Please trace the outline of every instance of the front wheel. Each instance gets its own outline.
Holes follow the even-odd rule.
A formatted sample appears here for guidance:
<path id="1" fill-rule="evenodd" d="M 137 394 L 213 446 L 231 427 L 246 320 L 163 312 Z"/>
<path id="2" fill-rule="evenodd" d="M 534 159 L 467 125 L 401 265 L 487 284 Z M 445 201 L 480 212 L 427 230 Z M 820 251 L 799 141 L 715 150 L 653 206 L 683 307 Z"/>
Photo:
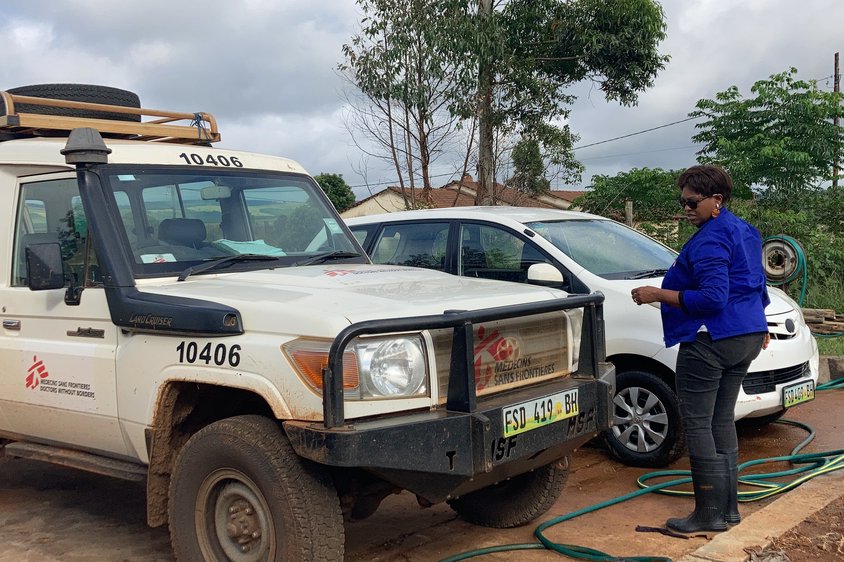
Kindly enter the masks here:
<path id="1" fill-rule="evenodd" d="M 650 468 L 663 467 L 678 459 L 685 451 L 685 438 L 676 394 L 669 385 L 656 375 L 645 371 L 627 371 L 617 375 L 617 390 L 613 401 L 614 405 L 612 426 L 604 433 L 604 440 L 612 457 L 627 465 Z"/>
<path id="2" fill-rule="evenodd" d="M 477 525 L 496 528 L 508 528 L 520 526 L 529 523 L 549 510 L 561 494 L 568 477 L 569 458 L 566 457 L 556 462 L 512 478 L 504 482 L 475 491 L 448 502 L 451 508 L 467 521 Z"/>
<path id="3" fill-rule="evenodd" d="M 259 416 L 239 416 L 215 422 L 193 435 L 178 454 L 170 483 L 169 510 L 171 540 L 177 559 L 181 561 L 234 562 L 342 561 L 344 540 L 342 516 L 336 491 L 321 467 L 297 457 L 281 428 L 272 420 Z"/>

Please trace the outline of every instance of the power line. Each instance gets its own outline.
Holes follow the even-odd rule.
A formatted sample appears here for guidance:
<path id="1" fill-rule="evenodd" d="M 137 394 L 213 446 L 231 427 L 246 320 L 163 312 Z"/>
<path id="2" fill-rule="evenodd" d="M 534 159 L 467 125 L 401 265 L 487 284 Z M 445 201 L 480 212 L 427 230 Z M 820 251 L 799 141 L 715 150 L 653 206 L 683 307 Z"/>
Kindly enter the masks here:
<path id="1" fill-rule="evenodd" d="M 699 148 L 699 145 L 686 145 L 688 146 L 673 147 L 650 150 L 625 153 L 620 153 L 581 159 L 583 160 L 580 161 L 586 163 L 609 158 L 618 158 L 637 155 L 680 150 L 686 150 L 695 148 Z"/>
<path id="2" fill-rule="evenodd" d="M 664 128 L 696 119 L 701 117 L 688 117 L 688 118 L 680 120 L 654 127 L 639 131 L 616 137 L 581 146 L 574 147 L 573 150 L 577 150 L 607 143 L 614 141 L 623 139 L 660 129 Z"/>
<path id="3" fill-rule="evenodd" d="M 573 147 L 572 151 L 595 146 L 627 138 L 653 131 L 657 130 L 700 118 L 701 117 L 689 117 L 684 119 L 649 128 L 631 133 L 585 145 Z M 348 186 L 351 188 L 368 187 L 374 187 L 393 184 L 393 180 L 389 181 Z M 429 176 L 432 178 L 445 177 L 449 177 L 455 175 L 452 173 L 446 173 Z"/>

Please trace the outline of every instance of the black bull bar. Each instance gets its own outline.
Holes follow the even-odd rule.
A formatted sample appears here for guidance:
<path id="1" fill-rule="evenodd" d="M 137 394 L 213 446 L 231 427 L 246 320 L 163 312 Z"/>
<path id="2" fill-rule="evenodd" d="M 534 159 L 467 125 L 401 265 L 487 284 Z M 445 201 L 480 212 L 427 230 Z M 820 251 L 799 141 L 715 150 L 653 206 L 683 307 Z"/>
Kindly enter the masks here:
<path id="1" fill-rule="evenodd" d="M 348 326 L 334 339 L 323 375 L 323 423 L 289 421 L 283 424 L 298 454 L 317 462 L 333 466 L 365 468 L 396 484 L 437 501 L 468 487 L 476 488 L 507 475 L 515 475 L 561 458 L 610 425 L 615 368 L 605 362 L 605 340 L 603 316 L 603 294 L 597 293 L 470 311 L 446 311 L 442 314 L 395 319 L 365 321 Z M 347 424 L 344 414 L 342 356 L 347 345 L 358 336 L 385 333 L 453 328 L 453 340 L 445 410 L 397 413 L 371 420 L 356 420 Z M 484 398 L 479 406 L 475 385 L 473 324 L 566 310 L 584 308 L 577 370 L 565 379 L 549 381 Z M 565 423 L 551 424 L 514 437 L 501 437 L 501 410 L 508 405 L 521 400 L 528 400 L 575 387 L 579 388 L 584 404 L 584 412 Z M 517 454 L 509 455 L 518 437 Z"/>

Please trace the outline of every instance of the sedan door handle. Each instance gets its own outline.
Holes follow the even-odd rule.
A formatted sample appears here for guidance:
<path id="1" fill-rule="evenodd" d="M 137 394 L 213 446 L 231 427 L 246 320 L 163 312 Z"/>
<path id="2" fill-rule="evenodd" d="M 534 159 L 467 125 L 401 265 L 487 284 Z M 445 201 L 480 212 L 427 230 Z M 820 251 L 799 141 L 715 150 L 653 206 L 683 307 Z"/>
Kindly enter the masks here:
<path id="1" fill-rule="evenodd" d="M 15 330 L 19 331 L 21 327 L 21 322 L 18 320 L 8 320 L 4 319 L 2 323 L 3 323 L 3 328 L 10 330 Z"/>

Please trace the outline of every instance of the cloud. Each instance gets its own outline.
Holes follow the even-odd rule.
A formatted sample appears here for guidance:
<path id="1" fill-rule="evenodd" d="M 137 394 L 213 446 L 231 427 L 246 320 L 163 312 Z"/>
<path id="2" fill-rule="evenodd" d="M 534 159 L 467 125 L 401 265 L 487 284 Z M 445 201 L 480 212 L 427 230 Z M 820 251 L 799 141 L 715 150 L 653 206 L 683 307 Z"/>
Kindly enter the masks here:
<path id="1" fill-rule="evenodd" d="M 335 70 L 342 57 L 341 47 L 359 30 L 361 16 L 354 0 L 311 2 L 299 0 L 236 0 L 113 2 L 102 0 L 64 0 L 60 2 L 4 0 L 0 32 L 4 38 L 4 55 L 0 60 L 0 89 L 36 83 L 75 82 L 112 85 L 138 92 L 145 107 L 191 112 L 204 110 L 217 116 L 226 146 L 282 155 L 301 161 L 311 173 L 340 172 L 350 185 L 395 183 L 395 171 L 361 154 L 343 123 L 345 83 Z M 794 1 L 790 0 L 667 0 L 663 2 L 669 36 L 660 49 L 672 59 L 650 89 L 640 95 L 638 106 L 627 108 L 606 102 L 594 85 L 586 83 L 571 88 L 579 97 L 568 120 L 584 145 L 681 120 L 693 109 L 696 101 L 736 84 L 746 96 L 752 83 L 795 65 L 801 78 L 827 79 L 832 73 L 833 52 L 840 49 L 844 4 L 839 0 Z M 688 122 L 577 151 L 587 168 L 582 184 L 588 185 L 595 173 L 612 175 L 636 167 L 680 168 L 693 164 L 696 150 L 691 141 L 695 123 Z M 448 173 L 461 159 L 454 154 L 442 157 L 434 174 Z"/>

